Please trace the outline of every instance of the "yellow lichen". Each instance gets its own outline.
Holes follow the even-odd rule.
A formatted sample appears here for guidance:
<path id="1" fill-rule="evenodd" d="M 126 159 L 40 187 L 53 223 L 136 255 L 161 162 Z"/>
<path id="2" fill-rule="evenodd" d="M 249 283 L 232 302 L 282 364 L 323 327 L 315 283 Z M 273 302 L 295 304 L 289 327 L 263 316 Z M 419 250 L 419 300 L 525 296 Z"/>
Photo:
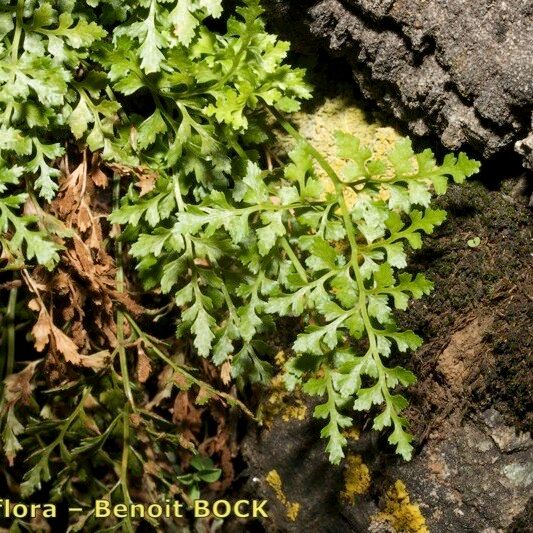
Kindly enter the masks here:
<path id="1" fill-rule="evenodd" d="M 275 356 L 275 363 L 277 367 L 281 369 L 284 365 L 287 359 L 286 356 L 285 352 L 281 349 Z"/>
<path id="2" fill-rule="evenodd" d="M 355 441 L 359 440 L 360 436 L 360 431 L 355 427 L 351 427 L 342 431 L 342 435 L 349 440 Z"/>
<path id="3" fill-rule="evenodd" d="M 266 482 L 269 484 L 280 503 L 285 507 L 286 511 L 287 518 L 292 521 L 296 521 L 300 510 L 300 503 L 296 502 L 290 502 L 287 498 L 283 491 L 283 486 L 281 478 L 279 474 L 276 470 L 272 470 L 268 472 L 265 478 Z"/>
<path id="4" fill-rule="evenodd" d="M 305 417 L 307 412 L 307 408 L 301 401 L 297 399 L 298 405 L 290 406 L 286 407 L 282 414 L 282 420 L 286 422 L 294 419 L 299 420 L 303 420 Z"/>
<path id="5" fill-rule="evenodd" d="M 397 480 L 393 486 L 386 492 L 385 505 L 383 511 L 377 514 L 374 520 L 377 522 L 387 522 L 399 533 L 429 533 L 429 529 L 418 505 L 411 503 L 409 494 L 403 481 Z"/>
<path id="6" fill-rule="evenodd" d="M 360 455 L 351 454 L 347 456 L 346 463 L 346 467 L 344 473 L 344 489 L 341 494 L 342 498 L 347 502 L 353 504 L 356 496 L 366 493 L 370 486 L 371 479 L 368 467 L 364 464 Z"/>
<path id="7" fill-rule="evenodd" d="M 287 507 L 287 518 L 292 521 L 296 521 L 297 518 L 300 510 L 300 503 L 294 502 L 288 502 Z"/>
<path id="8" fill-rule="evenodd" d="M 303 420 L 307 413 L 307 408 L 300 396 L 298 390 L 289 392 L 285 388 L 282 375 L 278 374 L 271 380 L 271 391 L 269 397 L 261 406 L 262 415 L 262 422 L 267 428 L 271 427 L 273 422 L 276 418 L 280 418 L 287 423 L 290 420 Z"/>

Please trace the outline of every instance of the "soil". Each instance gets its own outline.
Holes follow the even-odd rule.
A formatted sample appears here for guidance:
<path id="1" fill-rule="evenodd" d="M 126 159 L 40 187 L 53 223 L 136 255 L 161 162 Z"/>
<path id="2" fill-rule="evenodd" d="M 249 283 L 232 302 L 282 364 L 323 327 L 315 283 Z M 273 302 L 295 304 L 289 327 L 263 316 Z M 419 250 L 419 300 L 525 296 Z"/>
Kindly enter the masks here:
<path id="1" fill-rule="evenodd" d="M 411 258 L 411 269 L 424 272 L 435 282 L 435 290 L 430 297 L 415 303 L 401 319 L 402 325 L 413 329 L 426 339 L 425 344 L 408 363 L 419 378 L 419 383 L 411 392 L 412 407 L 409 415 L 414 431 L 421 442 L 446 414 L 460 405 L 462 412 L 481 411 L 490 407 L 496 408 L 510 425 L 524 431 L 533 430 L 533 359 L 532 355 L 533 289 L 531 213 L 522 200 L 511 196 L 513 181 L 504 183 L 502 191 L 490 191 L 479 182 L 460 187 L 452 187 L 446 196 L 437 201 L 438 205 L 448 211 L 448 220 L 438 233 L 426 239 L 425 247 Z M 467 242 L 477 237 L 481 242 L 472 249 Z"/>

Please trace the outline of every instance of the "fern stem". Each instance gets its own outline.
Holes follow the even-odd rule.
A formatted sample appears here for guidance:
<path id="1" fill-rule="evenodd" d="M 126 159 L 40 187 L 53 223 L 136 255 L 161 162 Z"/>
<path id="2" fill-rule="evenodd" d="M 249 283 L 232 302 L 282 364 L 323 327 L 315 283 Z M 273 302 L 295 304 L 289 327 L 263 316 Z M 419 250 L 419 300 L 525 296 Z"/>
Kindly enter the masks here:
<path id="1" fill-rule="evenodd" d="M 343 185 L 341 181 L 334 170 L 322 154 L 302 135 L 284 118 L 282 114 L 272 107 L 267 108 L 270 112 L 277 120 L 283 128 L 288 133 L 296 140 L 306 145 L 309 152 L 316 160 L 326 173 L 335 185 L 339 184 Z"/>
<path id="2" fill-rule="evenodd" d="M 121 309 L 117 309 L 116 313 L 117 329 L 117 347 L 121 372 L 122 382 L 125 395 L 128 401 L 124 406 L 123 417 L 123 441 L 120 474 L 120 482 L 122 490 L 123 500 L 126 505 L 131 504 L 131 499 L 128 487 L 128 474 L 129 444 L 130 432 L 129 417 L 130 407 L 135 411 L 135 406 L 129 376 L 124 337 L 125 316 Z M 119 237 L 120 225 L 115 224 L 115 259 L 117 267 L 116 279 L 117 283 L 117 291 L 124 292 L 123 247 Z M 120 192 L 120 176 L 115 174 L 114 179 L 113 200 L 115 209 L 119 208 Z M 123 530 L 129 533 L 133 533 L 134 530 L 128 513 L 126 513 Z"/>
<path id="3" fill-rule="evenodd" d="M 179 178 L 176 174 L 172 177 L 173 183 L 173 191 L 177 206 L 180 213 L 186 213 L 186 207 L 182 196 L 180 187 Z M 187 253 L 192 260 L 193 254 L 193 246 L 190 238 L 188 235 L 184 235 L 185 244 Z"/>
<path id="4" fill-rule="evenodd" d="M 128 471 L 129 449 L 130 430 L 129 419 L 129 407 L 127 403 L 123 413 L 123 443 L 121 464 L 120 475 L 120 479 L 122 490 L 124 503 L 129 506 L 131 503 L 131 499 L 128 487 Z M 134 533 L 129 513 L 126 513 L 125 524 L 125 531 Z"/>
<path id="5" fill-rule="evenodd" d="M 359 266 L 358 255 L 358 247 L 355 236 L 356 233 L 344 195 L 344 189 L 345 185 L 340 179 L 334 170 L 322 154 L 303 136 L 275 109 L 268 107 L 270 111 L 278 121 L 283 128 L 296 140 L 304 144 L 307 148 L 309 152 L 326 173 L 331 180 L 336 190 L 338 202 L 340 207 L 350 246 L 351 252 L 350 263 L 354 274 L 358 289 L 359 299 L 359 307 L 369 342 L 370 350 L 378 372 L 378 381 L 385 400 L 390 400 L 390 394 L 387 387 L 386 380 L 385 369 L 379 354 L 375 333 L 368 313 L 367 304 L 367 292 Z M 396 413 L 393 413 L 393 418 L 397 419 Z"/>
<path id="6" fill-rule="evenodd" d="M 128 366 L 125 347 L 124 332 L 124 325 L 125 321 L 124 314 L 121 309 L 117 308 L 116 312 L 117 334 L 117 348 L 119 356 L 119 360 L 124 391 L 126 397 L 131 406 L 135 409 L 134 401 L 129 377 Z M 117 289 L 120 293 L 124 291 L 123 249 L 122 243 L 119 237 L 120 229 L 120 225 L 115 224 L 115 259 L 117 267 L 116 277 L 117 285 Z M 115 209 L 118 209 L 120 197 L 120 177 L 115 173 L 114 182 L 113 197 Z"/>
<path id="7" fill-rule="evenodd" d="M 20 44 L 22 33 L 23 16 L 24 14 L 25 0 L 18 0 L 17 4 L 16 13 L 16 23 L 14 36 L 13 38 L 11 54 L 12 63 L 16 63 L 18 58 L 18 52 Z"/>
<path id="8" fill-rule="evenodd" d="M 352 268 L 358 288 L 359 298 L 359 307 L 369 342 L 370 351 L 378 372 L 378 380 L 384 400 L 390 405 L 390 393 L 387 386 L 385 368 L 379 354 L 375 333 L 368 313 L 367 304 L 367 290 L 364 284 L 364 280 L 360 270 L 358 258 L 359 257 L 358 246 L 355 237 L 355 231 L 343 193 L 342 184 L 339 179 L 335 185 L 343 218 L 347 232 L 351 250 L 351 264 Z M 397 417 L 393 409 L 393 418 Z"/>
<path id="9" fill-rule="evenodd" d="M 12 374 L 14 369 L 15 353 L 15 326 L 16 306 L 18 289 L 13 287 L 10 291 L 6 315 L 7 327 L 7 354 L 5 372 L 5 376 Z"/>
<path id="10" fill-rule="evenodd" d="M 307 283 L 308 279 L 305 270 L 285 237 L 281 237 L 281 243 L 283 248 L 291 260 L 298 273 L 304 282 Z"/>
<path id="11" fill-rule="evenodd" d="M 234 304 L 228 291 L 225 283 L 223 283 L 221 287 L 222 292 L 224 296 L 230 315 L 230 316 L 235 317 L 236 315 L 236 309 Z"/>
<path id="12" fill-rule="evenodd" d="M 11 63 L 15 66 L 18 60 L 18 53 L 21 41 L 25 0 L 18 0 L 17 4 L 16 13 L 15 29 L 11 49 Z M 3 121 L 4 125 L 8 125 L 11 119 L 11 115 L 13 110 L 13 102 L 11 98 L 4 112 Z M 16 69 L 12 69 L 11 75 L 12 83 L 14 83 L 16 76 Z"/>
<path id="13" fill-rule="evenodd" d="M 239 406 L 248 416 L 255 420 L 255 417 L 251 411 L 238 399 L 228 394 L 215 389 L 207 383 L 193 376 L 159 349 L 146 333 L 144 332 L 130 315 L 126 313 L 126 318 L 139 338 L 163 361 L 171 367 L 176 373 L 180 374 L 192 383 L 193 383 L 203 388 L 213 395 L 225 400 L 230 404 Z"/>

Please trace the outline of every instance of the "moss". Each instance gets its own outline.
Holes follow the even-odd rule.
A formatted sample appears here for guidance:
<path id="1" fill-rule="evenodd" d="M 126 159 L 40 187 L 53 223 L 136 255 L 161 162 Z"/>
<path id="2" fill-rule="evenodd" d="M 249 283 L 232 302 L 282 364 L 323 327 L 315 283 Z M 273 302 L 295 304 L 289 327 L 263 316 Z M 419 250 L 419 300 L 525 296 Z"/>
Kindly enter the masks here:
<path id="1" fill-rule="evenodd" d="M 433 354 L 442 352 L 464 317 L 494 315 L 493 336 L 484 340 L 482 351 L 486 353 L 465 383 L 475 380 L 475 384 L 464 391 L 466 409 L 477 411 L 493 407 L 503 414 L 508 423 L 524 431 L 531 431 L 533 426 L 532 397 L 527 379 L 532 374 L 531 344 L 523 333 L 531 326 L 530 310 L 531 279 L 530 273 L 531 214 L 528 209 L 497 191 L 490 191 L 475 181 L 460 187 L 452 185 L 446 195 L 437 199 L 435 205 L 449 212 L 447 220 L 434 235 L 425 237 L 425 247 L 411 254 L 409 268 L 410 272 L 423 272 L 435 283 L 435 290 L 429 298 L 413 303 L 408 313 L 398 313 L 401 327 L 414 330 L 426 340 L 426 344 L 415 357 L 410 359 L 410 368 L 419 378 L 408 415 L 412 430 L 418 438 L 422 436 L 431 425 L 441 423 L 437 420 L 448 407 L 446 396 L 435 396 L 434 389 L 437 359 Z M 476 236 L 480 238 L 480 246 L 471 249 L 466 242 Z"/>
<path id="2" fill-rule="evenodd" d="M 371 479 L 369 469 L 366 464 L 364 464 L 360 455 L 352 454 L 346 458 L 346 464 L 344 474 L 344 488 L 341 494 L 342 499 L 346 502 L 351 504 L 355 504 L 355 497 L 366 493 L 370 487 Z"/>
<path id="3" fill-rule="evenodd" d="M 373 519 L 377 522 L 385 522 L 390 524 L 397 533 L 429 533 L 429 529 L 418 505 L 411 503 L 409 494 L 403 481 L 397 480 L 393 486 L 386 493 L 384 509 Z"/>
<path id="4" fill-rule="evenodd" d="M 276 470 L 271 470 L 266 476 L 265 480 L 273 490 L 276 497 L 285 508 L 286 510 L 286 515 L 289 520 L 294 522 L 297 518 L 300 510 L 300 503 L 296 502 L 289 502 L 283 490 L 283 484 L 280 475 Z"/>

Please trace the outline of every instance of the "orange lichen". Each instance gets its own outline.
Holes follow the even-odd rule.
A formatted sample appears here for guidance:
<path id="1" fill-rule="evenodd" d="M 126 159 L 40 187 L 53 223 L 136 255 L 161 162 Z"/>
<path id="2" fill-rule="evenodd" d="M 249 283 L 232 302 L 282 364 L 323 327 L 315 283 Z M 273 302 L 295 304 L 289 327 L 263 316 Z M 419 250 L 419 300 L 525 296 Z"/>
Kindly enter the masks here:
<path id="1" fill-rule="evenodd" d="M 276 470 L 271 470 L 266 476 L 265 480 L 270 486 L 273 490 L 277 498 L 280 502 L 285 508 L 287 517 L 291 521 L 296 521 L 300 510 L 300 503 L 296 502 L 290 502 L 287 498 L 283 491 L 283 486 L 281 478 L 279 474 Z"/>

